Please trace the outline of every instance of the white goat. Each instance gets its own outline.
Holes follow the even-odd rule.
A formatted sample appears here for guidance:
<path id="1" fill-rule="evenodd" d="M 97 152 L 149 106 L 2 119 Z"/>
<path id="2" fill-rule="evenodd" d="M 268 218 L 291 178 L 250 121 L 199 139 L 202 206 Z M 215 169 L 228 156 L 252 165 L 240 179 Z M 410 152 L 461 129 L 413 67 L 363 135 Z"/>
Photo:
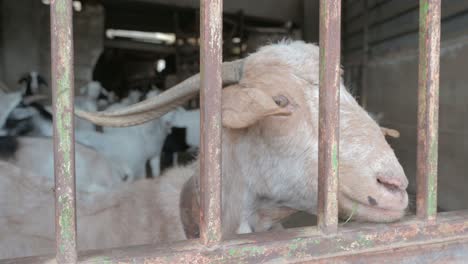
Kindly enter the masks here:
<path id="1" fill-rule="evenodd" d="M 222 217 L 224 238 L 239 233 L 267 230 L 287 215 L 299 210 L 315 214 L 317 206 L 318 128 L 318 71 L 319 51 L 317 46 L 300 42 L 284 42 L 265 47 L 243 60 L 223 64 L 223 84 L 231 84 L 222 91 L 222 134 Z M 147 181 L 138 181 L 99 199 L 77 203 L 84 208 L 78 208 L 80 247 L 100 248 L 176 240 L 196 236 L 198 214 L 192 209 L 197 207 L 199 172 L 199 161 L 185 168 L 177 168 L 169 172 L 173 176 L 163 177 L 152 185 Z M 355 220 L 383 222 L 394 221 L 402 217 L 408 202 L 406 188 L 408 183 L 404 172 L 378 126 L 341 84 L 340 93 L 340 183 L 338 202 L 341 217 L 347 217 L 352 214 Z M 93 113 L 77 111 L 77 115 L 102 125 L 135 125 L 160 116 L 197 95 L 199 80 L 198 74 L 158 96 L 126 109 L 111 112 Z M 5 205 L 0 209 L 1 221 L 14 218 L 17 230 L 27 230 L 17 239 L 6 224 L 0 230 L 2 257 L 9 256 L 9 249 L 20 248 L 19 254 L 38 254 L 32 238 L 42 237 L 52 239 L 53 219 L 40 209 L 45 203 L 36 197 L 40 196 L 44 186 L 27 193 L 30 198 L 25 202 L 29 213 L 37 211 L 37 216 L 27 217 Z M 18 180 L 0 184 L 6 190 L 12 189 Z M 48 229 L 39 227 L 37 219 L 42 219 Z M 53 252 L 54 244 L 50 242 L 49 252 Z M 14 177 L 28 179 L 20 173 Z M 192 175 L 191 181 L 181 184 Z M 14 208 L 22 207 L 18 203 Z"/>
<path id="2" fill-rule="evenodd" d="M 97 107 L 100 110 L 107 108 L 107 107 L 115 102 L 117 98 L 116 97 L 115 93 L 112 91 L 108 91 L 103 87 L 102 86 L 100 82 L 96 81 L 91 81 L 91 82 L 84 86 L 80 88 L 80 92 L 79 96 L 93 99 L 93 102 L 96 101 Z"/>
<path id="3" fill-rule="evenodd" d="M 41 175 L 53 178 L 53 143 L 51 138 L 5 137 L 0 137 L 0 156 L 12 163 L 17 165 L 22 168 L 31 170 Z M 122 164 L 112 164 L 102 155 L 93 150 L 79 144 L 75 145 L 76 155 L 77 188 L 82 190 L 93 191 L 102 191 L 122 182 L 122 179 L 126 178 L 129 170 L 125 168 Z M 3 127 L 8 116 L 15 115 L 20 119 L 34 112 L 28 111 L 14 113 L 14 109 L 23 98 L 30 101 L 28 97 L 23 97 L 20 92 L 14 93 L 4 94 L 0 96 L 0 128 Z M 39 129 L 44 129 L 39 133 L 52 135 L 52 124 L 44 121 L 42 124 L 48 124 L 43 127 L 38 126 Z M 1 136 L 6 135 L 8 131 L 3 131 Z M 5 149 L 4 146 L 13 146 L 13 148 Z M 21 117 L 24 113 L 27 115 Z"/>
<path id="4" fill-rule="evenodd" d="M 145 176 L 145 166 L 147 161 L 154 158 L 159 161 L 164 140 L 170 131 L 170 124 L 167 117 L 164 117 L 159 120 L 155 120 L 146 124 L 128 128 L 121 128 L 105 129 L 103 134 L 94 130 L 94 125 L 88 121 L 80 118 L 76 119 L 77 128 L 75 133 L 76 141 L 91 148 L 104 155 L 117 171 L 116 175 L 118 180 L 124 179 L 132 181 L 138 178 Z M 32 124 L 32 130 L 27 133 L 28 136 L 40 136 L 51 137 L 53 133 L 52 121 L 44 117 L 36 107 L 25 107 L 17 108 L 9 115 L 15 119 L 20 120 L 29 116 Z M 78 102 L 96 111 L 96 103 L 91 102 L 86 98 Z M 89 86 L 87 92 L 93 95 L 97 95 L 99 89 Z M 159 163 L 152 168 L 154 176 L 160 174 Z M 44 107 L 41 111 L 46 111 Z M 87 128 L 88 125 L 92 126 Z"/>
<path id="5" fill-rule="evenodd" d="M 228 84 L 239 83 L 223 89 L 223 152 L 222 159 L 224 180 L 223 191 L 223 221 L 249 223 L 249 216 L 260 203 L 270 200 L 277 206 L 283 206 L 312 213 L 316 212 L 318 137 L 318 47 L 298 41 L 281 43 L 264 47 L 244 60 L 227 63 L 223 66 L 223 83 Z M 340 95 L 340 192 L 339 196 L 341 216 L 346 216 L 352 213 L 356 220 L 391 221 L 401 218 L 408 201 L 406 189 L 408 183 L 405 173 L 385 139 L 381 129 L 360 106 L 341 82 Z M 159 116 L 184 103 L 198 93 L 199 76 L 194 76 L 160 95 L 123 110 L 92 113 L 77 111 L 78 115 L 98 124 L 106 126 L 125 126 L 138 124 Z M 240 199 L 243 203 L 231 203 L 239 200 L 239 192 L 243 192 Z M 237 230 L 223 230 L 229 235 Z M 354 204 L 359 204 L 359 210 L 353 210 Z M 235 211 L 240 215 L 228 215 Z M 250 186 L 245 191 L 241 186 Z"/>
<path id="6" fill-rule="evenodd" d="M 186 141 L 189 146 L 193 148 L 199 147 L 200 141 L 200 109 L 192 110 L 186 110 L 180 107 L 174 111 L 171 122 L 174 127 L 186 128 Z"/>
<path id="7" fill-rule="evenodd" d="M 51 138 L 9 137 L 0 137 L 0 145 L 16 146 L 7 150 L 0 148 L 3 153 L 0 153 L 3 160 L 22 168 L 33 172 L 38 175 L 53 179 L 54 175 L 53 146 L 53 142 Z M 89 148 L 75 143 L 76 175 L 77 189 L 89 192 L 99 192 L 107 190 L 123 182 L 122 179 L 126 177 L 124 171 L 112 164 L 101 154 Z"/>
<path id="8" fill-rule="evenodd" d="M 139 102 L 141 97 L 142 97 L 142 93 L 140 91 L 136 90 L 131 90 L 133 91 L 130 91 L 127 97 L 123 98 L 118 102 L 115 102 L 109 105 L 106 109 L 107 110 L 116 110 L 121 109 L 125 107 Z M 160 91 L 159 90 L 155 90 L 148 93 L 153 96 L 154 96 L 160 93 Z"/>
<path id="9" fill-rule="evenodd" d="M 195 151 L 198 150 L 200 141 L 200 109 L 192 110 L 186 110 L 182 107 L 179 107 L 175 110 L 170 112 L 165 115 L 167 122 L 171 125 L 171 129 L 175 127 L 178 128 L 185 128 L 185 136 L 183 144 L 187 144 L 191 150 Z M 153 171 L 160 171 L 160 163 L 161 161 L 159 155 L 150 160 L 150 165 Z M 178 152 L 173 153 L 165 153 L 168 154 L 172 154 L 173 163 L 171 166 L 178 166 Z M 173 142 L 176 144 L 179 144 L 183 142 Z"/>
<path id="10" fill-rule="evenodd" d="M 143 243 L 149 243 L 180 240 L 185 237 L 177 208 L 181 190 L 183 185 L 191 175 L 192 168 L 180 168 L 176 171 L 167 171 L 166 175 L 155 180 L 141 180 L 131 184 L 125 184 L 103 193 L 90 193 L 77 190 L 77 209 L 79 250 L 116 247 L 124 245 L 135 245 Z M 0 161 L 0 236 L 0 259 L 52 253 L 55 247 L 54 230 L 54 203 L 53 180 L 26 169 L 18 167 L 10 163 Z M 168 229 L 159 229 L 163 226 Z"/>
<path id="11" fill-rule="evenodd" d="M 37 103 L 31 104 L 27 104 L 20 106 L 11 111 L 10 118 L 14 120 L 23 120 L 27 118 L 29 119 L 31 130 L 25 135 L 32 136 L 44 136 L 48 137 L 52 136 L 52 114 L 51 107 Z M 76 107 L 90 111 L 98 111 L 97 102 L 98 98 L 103 89 L 99 82 L 90 82 L 89 84 L 81 88 L 80 92 L 84 94 L 75 97 L 75 103 Z M 89 130 L 94 131 L 95 129 L 95 125 L 88 121 L 77 117 L 75 120 L 75 131 Z M 17 105 L 19 105 L 18 101 Z"/>
<path id="12" fill-rule="evenodd" d="M 75 103 L 75 107 L 82 109 L 86 109 L 88 111 L 93 111 L 93 112 L 98 110 L 98 100 L 99 96 L 104 89 L 99 82 L 93 81 L 84 86 L 80 90 L 81 95 L 75 97 L 74 101 Z M 79 131 L 84 130 L 88 130 L 95 131 L 95 125 L 86 120 L 79 118 L 75 118 L 75 130 Z"/>
<path id="13" fill-rule="evenodd" d="M 106 156 L 112 163 L 124 165 L 128 168 L 127 171 L 128 180 L 133 181 L 140 177 L 144 177 L 146 162 L 151 159 L 159 159 L 164 141 L 169 132 L 170 125 L 165 121 L 165 116 L 159 120 L 155 120 L 141 125 L 125 128 L 115 128 L 110 131 L 106 130 L 102 133 L 91 131 L 81 131 L 75 134 L 77 141 L 96 150 Z M 160 175 L 159 167 L 153 168 L 154 175 Z"/>
<path id="14" fill-rule="evenodd" d="M 123 159 L 127 161 L 132 160 L 131 167 L 134 168 L 134 175 L 139 176 L 143 176 L 142 171 L 145 165 L 144 163 L 149 160 L 153 176 L 160 176 L 160 164 L 161 152 L 165 139 L 170 132 L 171 125 L 175 115 L 171 112 L 163 116 L 160 121 L 153 121 L 147 124 L 129 128 L 123 128 L 103 127 L 103 132 L 120 143 L 125 136 L 131 145 L 129 149 L 134 151 L 128 151 L 131 157 L 122 156 L 126 154 L 113 154 L 120 156 L 118 159 Z M 115 103 L 106 110 L 116 110 L 124 108 L 128 104 L 124 103 Z M 146 94 L 146 98 L 151 98 L 160 94 L 162 91 L 156 88 Z M 129 100 L 133 100 L 138 96 L 138 91 L 132 91 L 128 98 L 134 98 Z M 109 156 L 116 148 L 120 148 L 116 146 L 113 151 L 109 150 Z M 85 144 L 92 145 L 91 141 Z"/>

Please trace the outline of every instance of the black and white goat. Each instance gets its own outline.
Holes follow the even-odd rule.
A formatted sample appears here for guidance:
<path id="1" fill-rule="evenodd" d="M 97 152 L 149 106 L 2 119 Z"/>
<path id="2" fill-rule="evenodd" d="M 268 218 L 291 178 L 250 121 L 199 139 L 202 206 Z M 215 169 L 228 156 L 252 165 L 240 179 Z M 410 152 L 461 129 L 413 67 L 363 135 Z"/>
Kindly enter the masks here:
<path id="1" fill-rule="evenodd" d="M 22 89 L 23 94 L 26 96 L 34 95 L 39 94 L 41 85 L 48 87 L 48 85 L 44 77 L 42 77 L 39 73 L 35 71 L 32 71 L 23 75 L 22 75 L 18 81 L 19 84 L 24 84 L 24 86 Z"/>

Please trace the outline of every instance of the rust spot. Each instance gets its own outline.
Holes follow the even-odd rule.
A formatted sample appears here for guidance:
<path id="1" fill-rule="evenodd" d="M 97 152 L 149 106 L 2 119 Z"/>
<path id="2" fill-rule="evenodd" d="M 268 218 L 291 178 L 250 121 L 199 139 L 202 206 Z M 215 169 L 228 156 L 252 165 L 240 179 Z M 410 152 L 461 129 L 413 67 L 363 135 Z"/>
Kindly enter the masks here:
<path id="1" fill-rule="evenodd" d="M 338 191 L 339 145 L 339 103 L 340 93 L 339 89 L 340 71 L 340 61 L 341 1 L 331 0 L 331 1 L 320 1 L 320 36 L 319 99 L 319 154 L 318 161 L 319 165 L 318 172 L 319 172 L 318 183 L 320 187 L 318 190 L 318 225 L 323 233 L 333 233 L 337 231 L 338 217 L 338 204 L 337 195 Z"/>

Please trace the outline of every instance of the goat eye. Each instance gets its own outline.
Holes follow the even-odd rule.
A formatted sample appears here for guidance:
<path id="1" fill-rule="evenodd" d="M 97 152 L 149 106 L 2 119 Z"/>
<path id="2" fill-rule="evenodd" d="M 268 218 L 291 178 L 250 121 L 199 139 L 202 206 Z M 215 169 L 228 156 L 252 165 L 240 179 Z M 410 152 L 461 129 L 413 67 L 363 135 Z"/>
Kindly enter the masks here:
<path id="1" fill-rule="evenodd" d="M 286 107 L 289 103 L 289 101 L 287 97 L 283 95 L 278 95 L 273 97 L 274 102 L 280 107 Z"/>

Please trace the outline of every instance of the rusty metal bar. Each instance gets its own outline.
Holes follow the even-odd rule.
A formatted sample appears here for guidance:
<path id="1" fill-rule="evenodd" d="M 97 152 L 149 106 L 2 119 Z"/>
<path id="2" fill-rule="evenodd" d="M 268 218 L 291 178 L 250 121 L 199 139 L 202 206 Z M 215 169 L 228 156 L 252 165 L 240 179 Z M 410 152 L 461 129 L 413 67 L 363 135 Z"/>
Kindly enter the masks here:
<path id="1" fill-rule="evenodd" d="M 200 0 L 200 34 L 201 38 L 200 45 L 201 92 L 200 96 L 201 118 L 200 171 L 200 239 L 203 244 L 208 245 L 212 245 L 218 243 L 221 239 L 222 232 L 221 227 L 221 136 L 222 129 L 221 122 L 221 98 L 222 84 L 221 75 L 222 53 L 222 0 Z"/>
<path id="2" fill-rule="evenodd" d="M 223 241 L 217 248 L 207 248 L 196 240 L 183 241 L 164 246 L 147 245 L 120 249 L 93 251 L 80 254 L 79 263 L 208 263 L 289 263 L 309 261 L 318 261 L 318 263 L 379 263 L 371 260 L 381 260 L 385 263 L 463 263 L 468 257 L 468 210 L 454 212 L 440 213 L 435 222 L 430 225 L 416 217 L 412 216 L 399 223 L 385 224 L 365 224 L 353 223 L 341 228 L 339 233 L 331 236 L 325 236 L 315 227 L 300 228 L 283 230 L 278 232 L 258 233 L 241 235 L 230 241 Z M 46 257 L 17 259 L 0 263 L 5 264 L 17 264 L 44 263 L 54 256 L 44 256 Z"/>
<path id="3" fill-rule="evenodd" d="M 338 220 L 338 203 L 337 199 L 338 181 L 338 173 L 339 162 L 338 158 L 339 146 L 339 100 L 340 94 L 339 90 L 340 84 L 340 46 L 341 0 L 320 0 L 320 53 L 319 86 L 319 155 L 318 160 L 319 164 L 318 173 L 318 225 L 321 230 L 326 233 L 331 233 L 336 232 Z"/>
<path id="4" fill-rule="evenodd" d="M 440 49 L 440 25 L 441 5 L 440 0 L 420 0 L 420 7 L 419 57 L 418 121 L 417 169 L 417 215 L 421 218 L 429 220 L 435 219 L 437 212 L 437 174 L 438 152 L 438 122 L 439 100 L 439 71 Z"/>
<path id="5" fill-rule="evenodd" d="M 56 257 L 58 263 L 77 263 L 76 221 L 75 178 L 74 135 L 74 114 L 73 116 L 74 108 L 73 104 L 74 92 L 73 57 L 73 44 L 72 1 L 66 0 L 56 0 L 51 2 L 50 10 L 51 20 L 52 83 L 54 134 L 54 163 L 55 185 L 56 249 Z"/>

